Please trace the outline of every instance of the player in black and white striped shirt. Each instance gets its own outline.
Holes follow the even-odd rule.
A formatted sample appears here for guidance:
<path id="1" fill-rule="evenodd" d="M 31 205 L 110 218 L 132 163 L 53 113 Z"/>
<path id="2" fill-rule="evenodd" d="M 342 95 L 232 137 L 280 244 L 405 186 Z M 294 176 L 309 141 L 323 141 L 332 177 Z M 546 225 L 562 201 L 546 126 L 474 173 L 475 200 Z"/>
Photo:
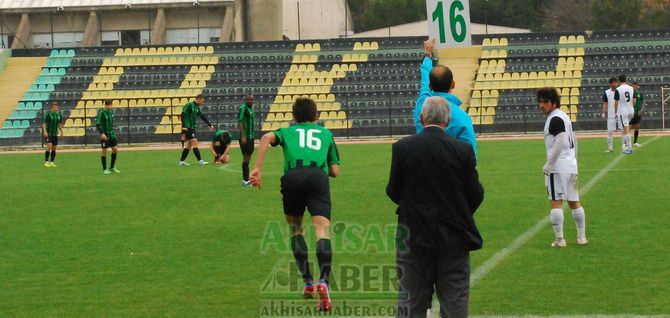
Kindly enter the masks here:
<path id="1" fill-rule="evenodd" d="M 543 168 L 547 192 L 551 205 L 550 218 L 556 239 L 550 246 L 555 247 L 566 247 L 566 242 L 563 235 L 563 224 L 564 216 L 562 206 L 566 200 L 572 210 L 572 216 L 577 228 L 577 243 L 582 246 L 588 243 L 585 234 L 585 214 L 579 199 L 578 186 L 577 141 L 573 131 L 570 119 L 560 108 L 560 96 L 555 88 L 542 88 L 537 91 L 538 103 L 543 113 L 547 115 L 547 119 L 544 129 L 544 136 L 547 160 Z"/>

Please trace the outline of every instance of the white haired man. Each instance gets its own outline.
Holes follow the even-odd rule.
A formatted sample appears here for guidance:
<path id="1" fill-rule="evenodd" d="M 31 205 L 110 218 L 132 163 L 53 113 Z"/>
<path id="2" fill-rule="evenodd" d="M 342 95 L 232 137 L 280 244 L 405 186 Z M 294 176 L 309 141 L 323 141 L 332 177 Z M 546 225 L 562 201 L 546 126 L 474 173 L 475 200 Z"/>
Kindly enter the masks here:
<path id="1" fill-rule="evenodd" d="M 424 317 L 431 304 L 433 291 L 437 292 L 442 317 L 467 317 L 468 308 L 470 271 L 469 252 L 482 248 L 482 239 L 478 231 L 473 215 L 483 200 L 484 190 L 478 179 L 475 154 L 472 146 L 445 134 L 444 129 L 450 122 L 450 107 L 446 99 L 437 96 L 427 98 L 421 110 L 420 119 L 423 126 L 421 133 L 401 139 L 393 145 L 391 172 L 386 194 L 398 205 L 396 212 L 398 216 L 397 253 L 397 268 L 401 295 L 398 302 L 398 317 Z"/>

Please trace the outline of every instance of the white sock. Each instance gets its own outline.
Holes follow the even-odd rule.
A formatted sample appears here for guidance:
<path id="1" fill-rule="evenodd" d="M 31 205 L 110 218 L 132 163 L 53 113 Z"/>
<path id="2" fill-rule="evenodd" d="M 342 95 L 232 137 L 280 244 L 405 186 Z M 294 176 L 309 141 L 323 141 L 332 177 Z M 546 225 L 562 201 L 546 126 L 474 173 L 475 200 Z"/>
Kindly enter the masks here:
<path id="1" fill-rule="evenodd" d="M 627 148 L 632 148 L 631 140 L 631 136 L 629 132 L 628 135 L 627 133 L 625 137 L 626 139 L 626 144 Z"/>
<path id="2" fill-rule="evenodd" d="M 551 209 L 550 214 L 550 218 L 552 225 L 553 230 L 557 239 L 563 239 L 563 226 L 564 216 L 563 209 Z"/>
<path id="3" fill-rule="evenodd" d="M 580 208 L 572 210 L 572 216 L 576 226 L 578 235 L 578 238 L 585 238 L 585 226 L 586 220 L 585 213 L 583 207 L 580 207 Z"/>
<path id="4" fill-rule="evenodd" d="M 612 149 L 613 145 L 614 131 L 608 131 L 607 135 L 607 139 L 608 149 Z"/>

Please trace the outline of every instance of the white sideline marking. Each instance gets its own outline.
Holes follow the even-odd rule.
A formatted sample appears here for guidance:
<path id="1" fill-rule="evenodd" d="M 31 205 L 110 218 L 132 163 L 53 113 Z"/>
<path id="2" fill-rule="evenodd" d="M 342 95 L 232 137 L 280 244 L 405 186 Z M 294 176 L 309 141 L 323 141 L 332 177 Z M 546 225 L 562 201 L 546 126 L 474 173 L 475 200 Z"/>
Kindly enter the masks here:
<path id="1" fill-rule="evenodd" d="M 474 270 L 470 278 L 470 288 L 489 274 L 491 270 L 501 263 L 503 260 L 520 248 L 549 223 L 549 218 L 545 217 L 520 236 L 508 246 L 499 251 Z M 580 196 L 584 195 L 622 160 L 625 155 L 621 154 L 589 180 L 585 186 L 581 188 Z M 661 137 L 657 136 L 644 143 L 647 145 Z M 439 308 L 438 302 L 434 298 L 432 308 Z M 604 316 L 571 316 L 574 317 L 606 317 Z M 439 309 L 433 312 L 433 316 L 439 315 Z M 502 316 L 487 316 L 490 317 L 504 317 Z M 525 317 L 539 317 L 537 316 L 522 316 Z M 630 316 L 621 316 L 625 318 Z M 560 317 L 558 316 L 549 316 L 552 317 Z"/>

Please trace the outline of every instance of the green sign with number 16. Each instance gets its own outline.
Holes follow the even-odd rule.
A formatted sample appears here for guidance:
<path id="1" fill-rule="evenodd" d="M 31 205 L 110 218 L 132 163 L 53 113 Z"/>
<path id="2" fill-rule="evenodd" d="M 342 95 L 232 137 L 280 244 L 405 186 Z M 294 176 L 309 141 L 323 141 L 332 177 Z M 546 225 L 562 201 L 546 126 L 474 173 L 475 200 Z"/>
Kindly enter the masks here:
<path id="1" fill-rule="evenodd" d="M 440 48 L 470 46 L 471 42 L 469 4 L 469 0 L 426 0 L 428 13 L 429 37 L 436 39 L 436 47 Z"/>

